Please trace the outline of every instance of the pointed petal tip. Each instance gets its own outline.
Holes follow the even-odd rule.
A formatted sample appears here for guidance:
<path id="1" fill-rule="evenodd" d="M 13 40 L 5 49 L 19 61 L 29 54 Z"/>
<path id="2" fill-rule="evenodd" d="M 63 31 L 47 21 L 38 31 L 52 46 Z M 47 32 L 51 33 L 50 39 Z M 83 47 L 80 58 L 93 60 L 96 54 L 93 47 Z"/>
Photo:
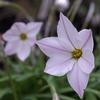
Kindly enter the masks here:
<path id="1" fill-rule="evenodd" d="M 12 54 L 9 54 L 9 51 L 5 49 L 4 50 L 5 55 L 10 56 Z"/>
<path id="2" fill-rule="evenodd" d="M 80 99 L 82 100 L 83 98 L 84 93 L 85 92 L 81 93 L 78 94 Z"/>
<path id="3" fill-rule="evenodd" d="M 30 53 L 30 49 L 31 50 L 30 48 L 28 52 L 27 50 L 26 53 L 18 52 L 16 54 L 19 59 L 24 62 L 28 57 Z"/>
<path id="4" fill-rule="evenodd" d="M 42 27 L 43 23 L 44 22 L 39 22 Z"/>
<path id="5" fill-rule="evenodd" d="M 26 25 L 26 23 L 22 22 L 17 22 L 13 23 L 12 27 L 13 25 L 17 25 L 21 24 Z"/>
<path id="6" fill-rule="evenodd" d="M 38 27 L 40 27 L 41 28 L 43 24 L 43 22 L 35 22 L 38 23 Z"/>
<path id="7" fill-rule="evenodd" d="M 47 69 L 46 71 L 46 67 L 44 70 L 45 71 L 43 72 L 48 74 Z"/>
<path id="8" fill-rule="evenodd" d="M 92 33 L 92 29 L 82 29 L 85 30 L 87 32 L 88 30 L 91 34 Z"/>
<path id="9" fill-rule="evenodd" d="M 27 58 L 18 57 L 23 63 L 26 59 Z"/>
<path id="10" fill-rule="evenodd" d="M 92 30 L 90 28 L 89 30 L 92 35 Z"/>
<path id="11" fill-rule="evenodd" d="M 7 41 L 8 37 L 7 36 L 7 32 L 6 34 L 7 30 L 2 36 L 3 40 L 6 41 Z"/>
<path id="12" fill-rule="evenodd" d="M 53 74 L 49 72 L 45 66 L 44 73 L 51 75 Z"/>
<path id="13" fill-rule="evenodd" d="M 88 82 L 89 76 L 88 78 L 87 74 L 82 73 L 82 71 L 77 69 L 77 64 L 73 67 L 74 69 L 68 74 L 67 75 L 67 76 L 69 83 L 72 88 L 78 95 L 81 99 L 83 98 L 84 94 L 84 90 L 86 89 Z M 72 73 L 72 71 L 73 71 L 73 72 Z M 77 76 L 78 76 L 78 77 L 77 78 Z M 79 79 L 78 80 L 78 78 L 79 78 Z"/>
<path id="14" fill-rule="evenodd" d="M 40 27 L 43 25 L 43 22 L 30 22 L 26 24 L 28 25 L 33 24 L 33 25 L 37 24 L 39 28 Z"/>
<path id="15" fill-rule="evenodd" d="M 61 11 L 60 14 L 60 18 L 63 18 L 69 20 L 66 15 L 64 15 Z"/>
<path id="16" fill-rule="evenodd" d="M 87 30 L 91 33 L 92 33 L 92 30 L 90 29 Z"/>
<path id="17" fill-rule="evenodd" d="M 83 99 L 84 93 L 84 89 L 80 91 L 75 91 L 77 90 L 73 89 L 79 97 L 81 99 Z"/>
<path id="18" fill-rule="evenodd" d="M 60 17 L 64 17 L 64 15 L 61 11 L 60 13 Z"/>
<path id="19" fill-rule="evenodd" d="M 62 11 L 61 13 L 60 11 L 60 15 L 63 15 Z"/>
<path id="20" fill-rule="evenodd" d="M 2 35 L 3 40 L 5 40 L 5 34 Z"/>

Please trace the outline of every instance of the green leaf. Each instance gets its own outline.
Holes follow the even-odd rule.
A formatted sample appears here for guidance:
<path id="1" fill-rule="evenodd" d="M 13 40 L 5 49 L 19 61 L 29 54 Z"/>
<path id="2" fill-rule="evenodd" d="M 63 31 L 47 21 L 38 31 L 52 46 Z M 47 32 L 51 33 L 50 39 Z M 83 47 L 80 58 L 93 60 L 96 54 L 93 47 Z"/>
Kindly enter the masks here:
<path id="1" fill-rule="evenodd" d="M 99 91 L 95 89 L 88 88 L 87 87 L 86 92 L 92 93 L 96 95 L 100 98 L 100 91 Z"/>
<path id="2" fill-rule="evenodd" d="M 86 93 L 86 97 L 85 100 L 97 100 L 96 96 L 92 93 Z"/>
<path id="3" fill-rule="evenodd" d="M 11 92 L 10 88 L 6 88 L 4 89 L 0 89 L 0 99 L 2 99 L 4 95 L 11 93 Z"/>

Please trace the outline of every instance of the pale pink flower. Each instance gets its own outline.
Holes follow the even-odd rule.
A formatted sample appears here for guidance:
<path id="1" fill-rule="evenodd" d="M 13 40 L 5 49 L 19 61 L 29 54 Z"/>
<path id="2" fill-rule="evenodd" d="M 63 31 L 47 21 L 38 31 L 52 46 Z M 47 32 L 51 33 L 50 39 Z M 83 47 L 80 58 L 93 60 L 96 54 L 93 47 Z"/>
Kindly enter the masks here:
<path id="1" fill-rule="evenodd" d="M 3 36 L 4 40 L 7 41 L 6 48 L 5 46 L 5 51 L 6 55 L 10 55 L 17 54 L 18 58 L 23 61 L 28 57 L 31 51 L 31 49 L 35 44 L 36 40 L 36 36 L 39 31 L 41 27 L 42 23 L 36 22 L 31 22 L 27 24 L 21 22 L 17 22 L 12 25 L 11 29 L 8 30 Z"/>
<path id="2" fill-rule="evenodd" d="M 81 98 L 82 98 L 84 93 L 84 89 L 86 88 L 88 82 L 89 76 L 89 75 L 92 71 L 94 67 L 94 61 L 93 48 L 93 44 L 92 31 L 87 29 L 84 29 L 79 32 L 76 29 L 68 19 L 61 13 L 60 14 L 60 19 L 58 23 L 57 29 L 58 37 L 51 37 L 40 40 L 37 43 L 41 50 L 50 58 L 47 63 L 44 72 L 45 72 L 51 75 L 58 76 L 66 75 L 67 74 L 68 81 L 72 88 L 77 92 L 80 97 Z"/>

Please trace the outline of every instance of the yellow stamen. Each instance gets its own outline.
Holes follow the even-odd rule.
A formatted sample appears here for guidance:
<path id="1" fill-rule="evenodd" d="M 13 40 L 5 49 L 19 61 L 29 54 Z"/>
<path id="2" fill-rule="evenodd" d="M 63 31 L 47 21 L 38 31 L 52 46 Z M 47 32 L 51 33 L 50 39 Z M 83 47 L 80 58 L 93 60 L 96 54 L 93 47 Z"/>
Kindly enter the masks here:
<path id="1" fill-rule="evenodd" d="M 27 40 L 27 36 L 26 33 L 21 33 L 20 35 L 20 39 L 23 41 Z"/>
<path id="2" fill-rule="evenodd" d="M 72 51 L 72 57 L 75 59 L 79 59 L 82 55 L 82 50 L 80 49 L 74 49 L 76 50 Z"/>

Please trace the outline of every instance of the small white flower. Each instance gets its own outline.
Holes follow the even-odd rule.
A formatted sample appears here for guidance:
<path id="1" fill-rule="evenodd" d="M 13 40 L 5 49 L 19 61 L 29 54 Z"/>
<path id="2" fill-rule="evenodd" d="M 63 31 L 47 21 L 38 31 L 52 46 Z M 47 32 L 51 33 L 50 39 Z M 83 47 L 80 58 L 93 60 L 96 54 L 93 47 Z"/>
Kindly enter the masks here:
<path id="1" fill-rule="evenodd" d="M 17 54 L 18 58 L 23 61 L 28 57 L 31 51 L 32 46 L 34 46 L 36 41 L 36 36 L 39 31 L 41 27 L 42 23 L 36 22 L 31 22 L 27 24 L 21 22 L 17 22 L 13 24 L 11 28 L 11 29 L 8 30 L 3 36 L 4 40 L 7 41 L 7 46 L 6 44 L 5 51 L 6 55 L 10 55 Z"/>

